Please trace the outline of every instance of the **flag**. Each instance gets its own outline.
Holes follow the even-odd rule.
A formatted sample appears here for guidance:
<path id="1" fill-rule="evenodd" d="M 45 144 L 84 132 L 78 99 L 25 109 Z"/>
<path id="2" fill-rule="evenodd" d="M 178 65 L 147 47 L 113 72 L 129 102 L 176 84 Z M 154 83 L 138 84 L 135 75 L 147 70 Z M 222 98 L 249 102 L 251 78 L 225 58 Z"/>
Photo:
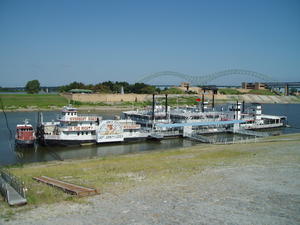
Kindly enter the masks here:
<path id="1" fill-rule="evenodd" d="M 196 101 L 199 102 L 202 100 L 199 98 L 197 98 Z"/>

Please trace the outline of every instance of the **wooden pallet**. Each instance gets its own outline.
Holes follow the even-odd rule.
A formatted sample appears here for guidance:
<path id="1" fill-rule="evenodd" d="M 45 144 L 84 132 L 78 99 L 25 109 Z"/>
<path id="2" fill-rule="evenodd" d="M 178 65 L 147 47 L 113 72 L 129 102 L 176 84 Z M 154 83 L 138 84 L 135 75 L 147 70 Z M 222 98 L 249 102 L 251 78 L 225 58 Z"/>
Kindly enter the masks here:
<path id="1" fill-rule="evenodd" d="M 43 176 L 39 177 L 33 177 L 33 179 L 39 181 L 37 182 L 42 182 L 47 184 L 61 189 L 66 192 L 74 195 L 83 196 L 89 196 L 99 194 L 99 192 L 98 190 L 93 188 L 89 188 L 73 184 L 58 180 L 46 176 Z"/>

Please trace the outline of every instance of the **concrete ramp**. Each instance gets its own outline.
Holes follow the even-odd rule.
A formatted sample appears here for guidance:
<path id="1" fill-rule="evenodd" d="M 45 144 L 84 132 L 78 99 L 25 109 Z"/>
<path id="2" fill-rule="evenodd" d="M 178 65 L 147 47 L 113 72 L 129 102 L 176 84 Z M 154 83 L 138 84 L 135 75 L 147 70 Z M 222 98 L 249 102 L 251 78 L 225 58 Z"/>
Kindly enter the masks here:
<path id="1" fill-rule="evenodd" d="M 10 206 L 14 206 L 23 205 L 27 203 L 27 201 L 25 195 L 25 190 L 23 186 L 20 182 L 16 180 L 16 178 L 7 172 L 1 171 L 0 170 L 1 175 L 0 176 L 0 191 L 1 193 L 4 197 L 7 202 Z"/>

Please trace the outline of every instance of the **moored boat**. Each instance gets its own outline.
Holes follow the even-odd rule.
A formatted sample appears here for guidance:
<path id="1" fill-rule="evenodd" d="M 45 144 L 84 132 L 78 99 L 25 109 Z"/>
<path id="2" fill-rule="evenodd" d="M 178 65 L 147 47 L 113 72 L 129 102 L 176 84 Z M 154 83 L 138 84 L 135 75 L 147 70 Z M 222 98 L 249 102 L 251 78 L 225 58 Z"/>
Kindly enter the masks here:
<path id="1" fill-rule="evenodd" d="M 34 130 L 32 125 L 30 124 L 29 123 L 27 119 L 26 121 L 25 119 L 24 124 L 18 124 L 16 127 L 15 144 L 18 146 L 22 146 L 24 147 L 29 146 L 33 146 L 36 139 L 35 131 Z"/>
<path id="2" fill-rule="evenodd" d="M 100 116 L 87 114 L 89 115 L 78 114 L 77 109 L 71 106 L 65 106 L 61 112 L 60 116 L 58 121 L 45 122 L 41 121 L 40 125 L 38 127 L 39 133 L 42 138 L 40 137 L 41 144 L 50 145 L 73 145 L 91 143 L 96 143 L 96 130 L 99 124 L 102 119 Z"/>

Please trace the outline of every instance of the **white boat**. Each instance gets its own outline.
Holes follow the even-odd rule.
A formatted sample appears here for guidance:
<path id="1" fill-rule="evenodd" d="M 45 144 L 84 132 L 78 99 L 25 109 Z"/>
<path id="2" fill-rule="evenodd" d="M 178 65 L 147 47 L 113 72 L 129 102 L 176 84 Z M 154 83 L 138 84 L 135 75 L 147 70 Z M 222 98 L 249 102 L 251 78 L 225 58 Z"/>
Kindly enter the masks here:
<path id="1" fill-rule="evenodd" d="M 183 107 L 181 108 L 177 107 L 173 109 L 169 107 L 156 106 L 142 110 L 131 111 L 123 112 L 123 119 L 103 120 L 101 116 L 88 114 L 87 115 L 79 114 L 76 108 L 69 106 L 64 107 L 58 120 L 50 122 L 44 122 L 41 120 L 38 130 L 39 138 L 43 144 L 50 145 L 54 144 L 65 145 L 88 144 L 122 142 L 150 138 L 159 139 L 168 137 L 183 136 L 187 133 L 194 132 L 203 134 L 208 133 L 228 132 L 239 129 L 254 129 L 275 128 L 285 126 L 287 117 L 262 114 L 262 110 L 261 105 L 256 104 L 246 109 L 238 103 L 230 106 L 228 111 L 222 110 L 218 111 L 207 109 L 207 107 Z"/>
<path id="2" fill-rule="evenodd" d="M 149 136 L 149 132 L 145 132 L 141 127 L 141 125 L 131 120 L 123 120 L 119 119 L 111 120 L 102 120 L 102 116 L 88 114 L 84 115 L 82 114 L 78 114 L 78 110 L 76 108 L 69 106 L 65 106 L 61 112 L 61 115 L 57 121 L 43 122 L 41 117 L 40 125 L 38 128 L 39 138 L 41 143 L 47 145 L 76 145 L 81 144 L 81 145 L 101 143 L 107 143 L 129 141 L 144 139 Z"/>
<path id="3" fill-rule="evenodd" d="M 96 143 L 96 131 L 99 126 L 100 121 L 102 121 L 101 116 L 88 114 L 88 115 L 79 114 L 76 108 L 69 106 L 65 106 L 61 112 L 61 114 L 57 121 L 45 122 L 41 121 L 40 129 L 42 129 L 42 140 L 43 144 L 50 145 L 54 144 L 65 145 L 70 145 L 88 143 Z"/>
<path id="4" fill-rule="evenodd" d="M 173 134 L 183 132 L 183 126 L 173 129 L 175 128 L 171 124 L 187 124 L 189 126 L 194 123 L 193 129 L 197 129 L 202 133 L 211 133 L 224 132 L 228 126 L 233 126 L 233 124 L 227 125 L 214 125 L 210 126 L 204 125 L 199 125 L 199 123 L 220 122 L 220 124 L 225 124 L 221 121 L 239 121 L 239 125 L 241 129 L 254 129 L 276 128 L 285 126 L 287 118 L 284 116 L 279 116 L 262 114 L 262 108 L 260 104 L 253 104 L 246 109 L 240 103 L 236 103 L 229 106 L 228 110 L 224 110 L 216 111 L 212 109 L 196 107 L 186 107 L 166 108 L 161 106 L 157 106 L 143 110 L 127 111 L 123 112 L 124 118 L 132 120 L 144 127 L 150 129 L 148 130 L 154 129 L 159 125 L 161 131 L 166 133 L 167 132 L 173 131 Z M 161 129 L 161 124 L 170 124 L 169 126 L 164 126 L 164 130 Z M 169 127 L 173 127 L 172 129 L 167 128 Z"/>
<path id="5" fill-rule="evenodd" d="M 120 142 L 134 141 L 137 140 L 145 139 L 149 136 L 150 132 L 143 129 L 142 129 L 140 124 L 138 124 L 134 121 L 129 119 L 130 120 L 102 120 L 99 125 L 99 129 L 96 132 L 96 142 L 99 143 Z"/>

